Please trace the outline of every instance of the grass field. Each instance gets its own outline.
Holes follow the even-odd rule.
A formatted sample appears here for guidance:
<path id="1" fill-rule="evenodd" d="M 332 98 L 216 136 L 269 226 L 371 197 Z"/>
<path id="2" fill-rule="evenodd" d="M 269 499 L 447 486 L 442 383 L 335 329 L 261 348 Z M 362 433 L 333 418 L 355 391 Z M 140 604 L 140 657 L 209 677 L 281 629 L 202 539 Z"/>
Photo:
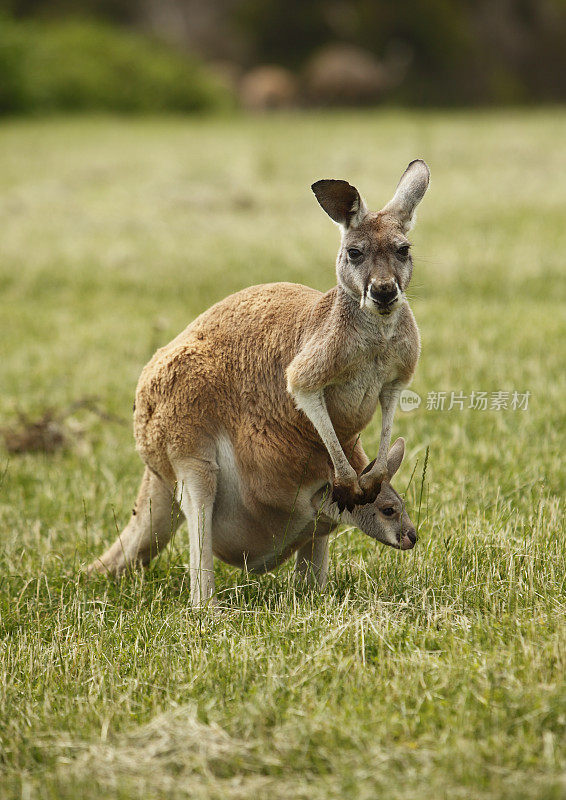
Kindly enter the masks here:
<path id="1" fill-rule="evenodd" d="M 204 121 L 79 119 L 4 123 L 0 131 L 1 286 L 2 290 L 0 424 L 14 427 L 20 410 L 34 418 L 93 395 L 106 418 L 78 408 L 65 423 L 77 436 L 65 451 L 11 455 L 0 449 L 0 616 L 0 798 L 294 798 L 481 799 L 566 798 L 566 533 L 563 514 L 565 406 L 566 112 L 436 114 L 382 113 Z M 82 569 L 128 519 L 141 472 L 129 425 L 136 379 L 152 353 L 213 302 L 249 284 L 278 280 L 301 281 L 325 290 L 333 284 L 338 233 L 317 205 L 308 186 L 319 177 L 347 177 L 375 208 L 386 202 L 409 159 L 426 158 L 433 177 L 413 235 L 415 266 L 411 297 L 424 345 L 413 388 L 423 399 L 418 411 L 397 414 L 393 435 L 405 435 L 409 453 L 396 483 L 420 525 L 420 543 L 408 554 L 385 549 L 354 531 L 341 531 L 332 544 L 329 588 L 321 595 L 294 593 L 290 566 L 258 580 L 218 563 L 216 579 L 224 614 L 191 611 L 187 591 L 188 538 L 184 532 L 149 571 L 115 582 L 80 579 Z M 527 409 L 448 409 L 451 393 L 501 392 L 530 392 Z M 379 415 L 362 437 L 369 453 L 377 450 Z M 429 392 L 448 392 L 444 410 L 426 409 Z M 430 449 L 420 513 L 422 475 L 426 449 Z"/>

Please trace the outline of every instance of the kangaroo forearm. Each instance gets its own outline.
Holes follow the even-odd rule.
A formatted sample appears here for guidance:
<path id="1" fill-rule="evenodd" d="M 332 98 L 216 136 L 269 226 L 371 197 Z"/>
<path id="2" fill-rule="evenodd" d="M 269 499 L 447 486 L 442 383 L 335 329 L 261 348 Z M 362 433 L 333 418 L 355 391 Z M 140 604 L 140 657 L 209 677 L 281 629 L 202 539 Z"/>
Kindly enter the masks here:
<path id="1" fill-rule="evenodd" d="M 402 386 L 399 382 L 395 383 L 383 389 L 380 395 L 380 401 L 382 412 L 382 421 L 380 442 L 376 464 L 377 469 L 383 468 L 386 464 L 392 432 L 393 422 Z"/>
<path id="2" fill-rule="evenodd" d="M 296 391 L 293 395 L 297 407 L 304 412 L 315 428 L 328 452 L 332 461 L 336 476 L 339 480 L 350 481 L 356 477 L 356 472 L 350 464 L 338 439 L 327 409 L 322 389 L 312 392 Z"/>

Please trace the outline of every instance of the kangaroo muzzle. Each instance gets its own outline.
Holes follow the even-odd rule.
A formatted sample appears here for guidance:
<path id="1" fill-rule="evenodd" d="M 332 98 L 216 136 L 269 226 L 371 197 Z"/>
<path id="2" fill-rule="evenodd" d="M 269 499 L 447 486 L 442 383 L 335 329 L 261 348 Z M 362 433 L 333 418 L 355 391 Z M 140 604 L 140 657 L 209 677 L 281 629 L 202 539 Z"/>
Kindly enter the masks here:
<path id="1" fill-rule="evenodd" d="M 398 298 L 399 292 L 396 282 L 390 282 L 377 284 L 373 282 L 369 284 L 368 290 L 368 294 L 371 300 L 377 305 L 380 310 L 388 310 Z"/>

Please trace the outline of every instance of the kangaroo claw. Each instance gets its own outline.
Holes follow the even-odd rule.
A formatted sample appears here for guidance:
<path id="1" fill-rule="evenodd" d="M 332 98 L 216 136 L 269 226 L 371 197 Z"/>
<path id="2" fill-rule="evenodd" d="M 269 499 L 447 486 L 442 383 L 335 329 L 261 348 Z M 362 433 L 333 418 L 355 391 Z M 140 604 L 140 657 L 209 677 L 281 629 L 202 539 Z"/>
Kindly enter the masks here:
<path id="1" fill-rule="evenodd" d="M 340 512 L 346 509 L 351 512 L 356 505 L 360 505 L 363 501 L 363 493 L 357 483 L 345 485 L 335 482 L 332 488 L 332 499 L 337 505 Z"/>
<path id="2" fill-rule="evenodd" d="M 375 467 L 375 459 L 362 471 L 359 480 L 360 487 L 362 491 L 363 497 L 361 504 L 366 504 L 373 503 L 381 491 L 381 486 L 384 480 L 388 479 L 387 469 L 377 470 Z"/>

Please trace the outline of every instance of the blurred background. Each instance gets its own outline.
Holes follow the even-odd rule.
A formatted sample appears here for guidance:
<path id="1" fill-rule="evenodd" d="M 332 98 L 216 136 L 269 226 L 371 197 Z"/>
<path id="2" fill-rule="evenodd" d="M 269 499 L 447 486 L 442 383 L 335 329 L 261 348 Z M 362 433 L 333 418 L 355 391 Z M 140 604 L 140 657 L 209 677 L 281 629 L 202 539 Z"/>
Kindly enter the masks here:
<path id="1" fill-rule="evenodd" d="M 0 113 L 37 113 L 78 109 L 130 112 L 223 110 L 240 106 L 251 109 L 372 105 L 448 106 L 553 103 L 566 100 L 566 5 L 561 0 L 379 0 L 106 0 L 4 0 L 0 5 Z"/>

